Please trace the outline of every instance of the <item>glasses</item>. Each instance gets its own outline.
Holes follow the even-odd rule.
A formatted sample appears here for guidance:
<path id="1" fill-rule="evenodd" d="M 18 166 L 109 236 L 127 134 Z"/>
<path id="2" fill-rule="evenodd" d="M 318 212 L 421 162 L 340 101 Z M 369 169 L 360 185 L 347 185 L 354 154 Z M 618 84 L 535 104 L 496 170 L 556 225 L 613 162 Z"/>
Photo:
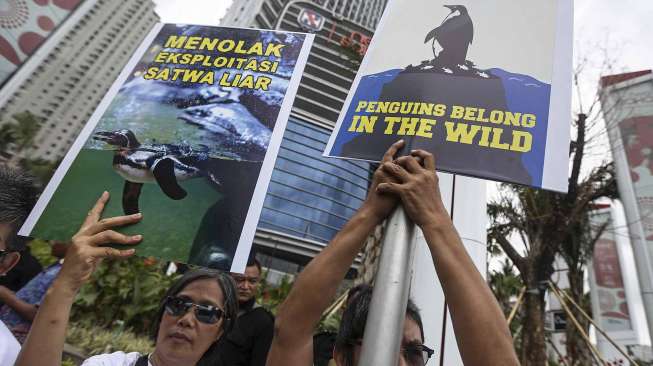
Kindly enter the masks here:
<path id="1" fill-rule="evenodd" d="M 434 354 L 434 350 L 430 348 L 423 344 L 415 344 L 413 345 L 409 345 L 405 347 L 402 347 L 401 351 L 407 363 L 412 366 L 424 366 L 432 356 Z"/>
<path id="2" fill-rule="evenodd" d="M 403 356 L 405 361 L 411 366 L 425 366 L 428 361 L 434 354 L 434 350 L 430 348 L 423 344 L 410 344 L 406 346 L 401 348 L 400 352 Z M 349 344 L 354 345 L 362 346 L 362 340 L 357 340 Z"/>
<path id="3" fill-rule="evenodd" d="M 191 308 L 194 308 L 194 314 L 197 320 L 206 324 L 216 324 L 224 315 L 224 311 L 216 306 L 195 304 L 187 299 L 179 297 L 172 297 L 170 296 L 166 298 L 164 306 L 165 311 L 170 315 L 176 317 L 185 315 Z"/>

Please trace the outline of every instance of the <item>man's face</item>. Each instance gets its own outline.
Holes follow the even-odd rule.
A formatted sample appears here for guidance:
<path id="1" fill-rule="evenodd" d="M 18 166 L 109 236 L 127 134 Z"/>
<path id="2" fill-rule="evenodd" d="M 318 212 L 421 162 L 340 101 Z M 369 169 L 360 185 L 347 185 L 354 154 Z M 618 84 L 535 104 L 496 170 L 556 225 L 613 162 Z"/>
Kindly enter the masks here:
<path id="1" fill-rule="evenodd" d="M 235 281 L 237 286 L 238 294 L 238 299 L 239 303 L 243 303 L 249 301 L 254 298 L 257 292 L 260 281 L 260 277 L 261 273 L 256 265 L 246 267 L 244 274 L 232 274 L 232 277 Z"/>
<path id="2" fill-rule="evenodd" d="M 0 223 L 0 253 L 5 253 L 0 255 L 0 275 L 6 274 L 18 261 L 20 257 L 20 254 L 16 252 L 12 252 L 8 253 L 3 251 L 7 250 L 9 243 L 13 236 L 13 232 L 14 230 L 13 226 L 7 223 Z"/>

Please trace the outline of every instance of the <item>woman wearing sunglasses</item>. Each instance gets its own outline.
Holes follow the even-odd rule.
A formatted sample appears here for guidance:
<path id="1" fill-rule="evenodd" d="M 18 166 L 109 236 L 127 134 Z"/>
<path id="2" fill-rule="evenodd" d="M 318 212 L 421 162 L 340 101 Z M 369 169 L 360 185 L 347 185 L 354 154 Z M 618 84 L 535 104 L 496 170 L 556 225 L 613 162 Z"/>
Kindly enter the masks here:
<path id="1" fill-rule="evenodd" d="M 222 273 L 207 271 L 190 271 L 173 284 L 161 302 L 157 323 L 154 330 L 155 350 L 149 355 L 119 352 L 91 357 L 85 361 L 84 366 L 161 366 L 184 365 L 210 365 L 216 357 L 214 347 L 221 335 L 230 329 L 237 313 L 237 303 L 235 287 L 230 277 Z M 81 287 L 91 276 L 100 261 L 105 258 L 125 258 L 134 254 L 134 249 L 122 250 L 101 246 L 110 243 L 128 246 L 140 243 L 141 235 L 127 236 L 110 229 L 139 222 L 141 214 L 103 219 L 99 219 L 110 194 L 105 192 L 88 215 L 78 233 L 74 236 L 60 272 L 47 294 L 34 321 L 33 325 L 16 363 L 17 366 L 60 366 L 66 329 L 74 298 Z"/>

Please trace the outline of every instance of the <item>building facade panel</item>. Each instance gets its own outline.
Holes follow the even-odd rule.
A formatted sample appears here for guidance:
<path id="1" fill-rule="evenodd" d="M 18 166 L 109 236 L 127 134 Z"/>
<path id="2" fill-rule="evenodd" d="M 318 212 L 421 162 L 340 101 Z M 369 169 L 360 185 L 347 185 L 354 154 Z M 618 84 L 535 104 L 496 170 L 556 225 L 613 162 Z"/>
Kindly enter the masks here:
<path id="1" fill-rule="evenodd" d="M 366 196 L 369 174 L 369 163 L 353 162 L 322 157 L 322 152 L 331 131 L 294 118 L 289 121 L 279 153 L 259 224 L 259 228 L 265 228 L 282 232 L 297 237 L 309 239 L 326 245 L 360 206 Z"/>

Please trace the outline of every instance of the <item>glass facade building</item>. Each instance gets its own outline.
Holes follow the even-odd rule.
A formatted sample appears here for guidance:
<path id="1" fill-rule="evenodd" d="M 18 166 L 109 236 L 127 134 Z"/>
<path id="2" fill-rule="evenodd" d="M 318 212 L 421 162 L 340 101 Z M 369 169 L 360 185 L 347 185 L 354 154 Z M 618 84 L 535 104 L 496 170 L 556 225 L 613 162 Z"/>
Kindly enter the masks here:
<path id="1" fill-rule="evenodd" d="M 321 157 L 323 152 L 376 26 L 386 4 L 387 0 L 307 0 L 297 1 L 275 0 L 235 0 L 222 21 L 222 25 L 305 32 L 310 31 L 316 35 L 295 100 L 265 201 L 254 243 L 257 254 L 263 265 L 280 275 L 297 272 L 329 242 L 359 208 L 367 194 L 370 177 L 370 163 Z M 321 19 L 319 28 L 307 29 L 300 21 L 301 15 L 308 13 L 315 19 Z"/>
<path id="2" fill-rule="evenodd" d="M 327 243 L 342 227 L 360 206 L 367 193 L 369 173 L 369 163 L 326 158 L 322 156 L 330 131 L 312 124 L 295 119 L 291 119 L 286 130 L 270 184 L 259 223 L 259 227 L 281 232 L 290 235 L 323 243 Z"/>

